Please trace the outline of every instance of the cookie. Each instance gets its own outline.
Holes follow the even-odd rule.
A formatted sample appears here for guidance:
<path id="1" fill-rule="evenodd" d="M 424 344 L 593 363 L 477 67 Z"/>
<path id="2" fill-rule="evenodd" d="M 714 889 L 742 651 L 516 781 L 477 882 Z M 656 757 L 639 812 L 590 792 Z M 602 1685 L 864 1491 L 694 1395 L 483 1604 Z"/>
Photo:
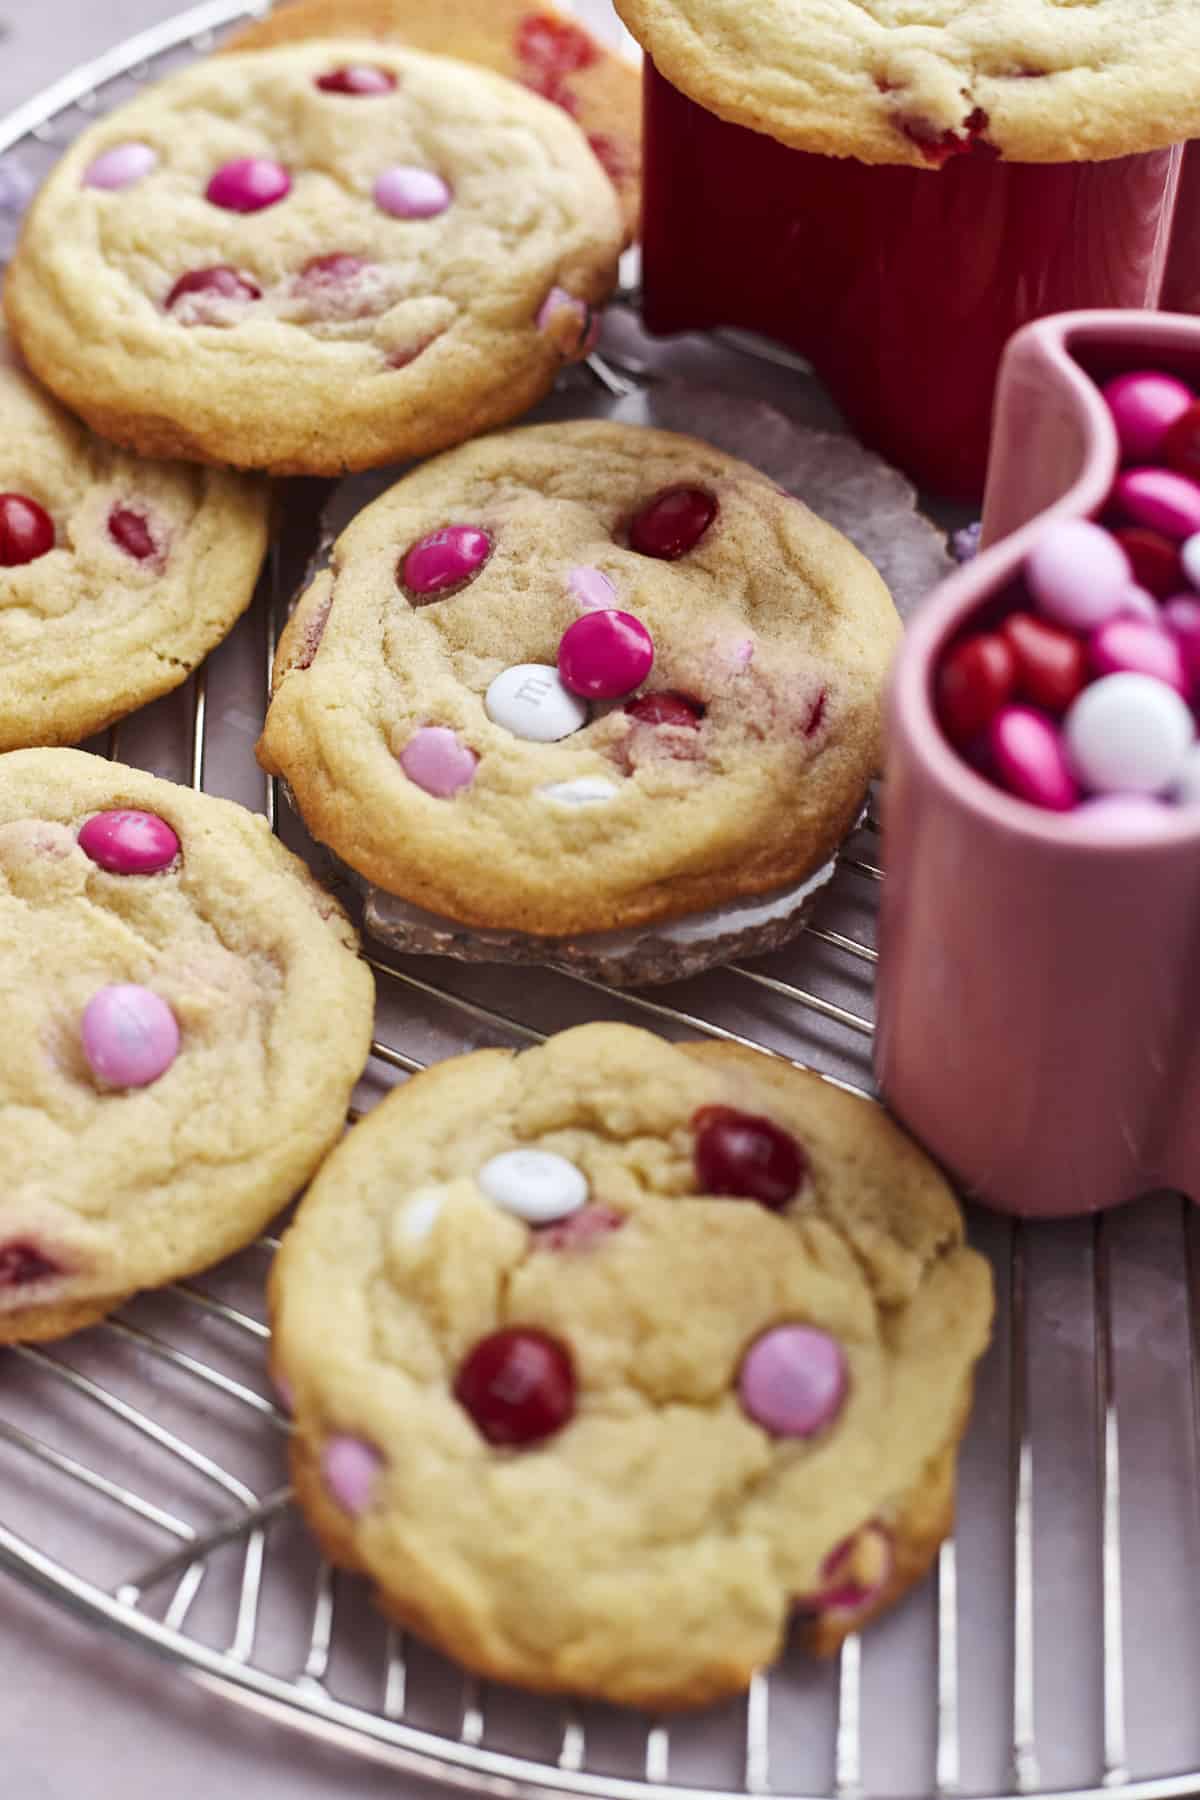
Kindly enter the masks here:
<path id="1" fill-rule="evenodd" d="M 615 192 L 577 126 L 556 106 L 487 70 L 382 44 L 329 40 L 206 60 L 160 82 L 83 134 L 58 164 L 32 206 L 4 289 L 9 321 L 33 370 L 101 435 L 145 453 L 321 476 L 427 454 L 518 415 L 550 389 L 565 359 L 587 353 L 594 307 L 611 292 L 624 231 Z"/>
<path id="2" fill-rule="evenodd" d="M 267 545 L 269 494 L 266 484 L 234 473 L 146 461 L 111 448 L 64 411 L 21 367 L 8 342 L 0 337 L 0 676 L 0 750 L 76 742 L 181 684 L 248 607 Z"/>
<path id="3" fill-rule="evenodd" d="M 958 152 L 990 153 L 1015 162 L 1091 161 L 1151 150 L 1192 138 L 1200 125 L 1200 108 L 1191 71 L 1200 48 L 1200 16 L 1195 7 L 1150 0 L 1091 0 L 1082 5 L 1055 0 L 832 0 L 615 0 L 616 10 L 668 81 L 712 113 L 805 151 L 868 162 L 936 166 Z"/>
<path id="4" fill-rule="evenodd" d="M 72 750 L 37 749 L 0 757 L 0 984 L 7 1020 L 0 1042 L 0 1109 L 4 1117 L 5 1176 L 0 1188 L 0 1342 L 54 1338 L 97 1320 L 132 1294 L 209 1266 L 254 1238 L 307 1180 L 343 1129 L 349 1096 L 369 1054 L 374 986 L 345 915 L 255 814 L 132 769 Z"/>
<path id="5" fill-rule="evenodd" d="M 328 1556 L 371 1577 L 389 1614 L 485 1677 L 659 1709 L 701 1704 L 739 1690 L 779 1652 L 794 1610 L 807 1616 L 809 1644 L 828 1653 L 923 1574 L 952 1523 L 955 1455 L 992 1312 L 986 1263 L 964 1244 L 961 1215 L 945 1180 L 880 1109 L 782 1061 L 720 1043 L 673 1045 L 627 1026 L 594 1023 L 520 1056 L 491 1049 L 449 1061 L 408 1083 L 352 1130 L 311 1187 L 271 1272 L 274 1372 L 294 1398 L 293 1475 L 297 1497 Z"/>
<path id="6" fill-rule="evenodd" d="M 443 0 L 434 8 L 424 0 L 288 0 L 265 17 L 236 31 L 225 47 L 233 52 L 334 35 L 399 41 L 415 49 L 441 53 L 495 70 L 558 104 L 577 121 L 620 195 L 628 240 L 636 234 L 640 205 L 641 139 L 641 82 L 638 70 L 603 46 L 577 21 L 548 6 L 531 6 L 527 0 Z"/>
<path id="7" fill-rule="evenodd" d="M 526 429 L 473 443 L 409 475 L 362 512 L 334 545 L 331 564 L 304 593 L 281 641 L 259 760 L 289 782 L 309 829 L 361 875 L 397 896 L 459 923 L 548 934 L 598 931 L 691 914 L 736 897 L 790 887 L 824 864 L 858 815 L 879 755 L 881 685 L 900 627 L 877 573 L 842 536 L 750 467 L 691 438 L 594 420 Z"/>

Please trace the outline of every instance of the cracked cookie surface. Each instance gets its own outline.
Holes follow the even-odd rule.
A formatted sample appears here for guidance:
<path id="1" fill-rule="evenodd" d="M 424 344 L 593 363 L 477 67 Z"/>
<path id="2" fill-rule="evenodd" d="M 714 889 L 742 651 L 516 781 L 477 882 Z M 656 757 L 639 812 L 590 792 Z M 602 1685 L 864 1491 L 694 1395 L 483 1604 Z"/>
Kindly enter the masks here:
<path id="1" fill-rule="evenodd" d="M 457 450 L 405 478 L 356 517 L 299 603 L 281 642 L 259 759 L 288 780 L 309 828 L 359 873 L 389 892 L 458 922 L 543 934 L 597 931 L 697 912 L 739 895 L 774 892 L 819 869 L 856 819 L 879 761 L 881 684 L 901 629 L 891 598 L 876 572 L 845 538 L 754 469 L 692 438 L 613 422 L 576 422 L 504 433 Z M 618 672 L 597 696 L 589 681 L 597 654 L 587 635 L 612 629 Z"/>
<path id="2" fill-rule="evenodd" d="M 711 112 L 804 150 L 869 162 L 935 167 L 956 153 L 988 151 L 1016 163 L 1102 160 L 1186 141 L 1200 130 L 1200 106 L 1191 72 L 1200 49 L 1200 12 L 1174 0 L 900 0 L 615 0 L 617 10 L 668 81 Z"/>
<path id="3" fill-rule="evenodd" d="M 208 1266 L 254 1238 L 305 1182 L 343 1129 L 347 1104 L 369 1050 L 374 990 L 348 919 L 256 814 L 121 765 L 71 750 L 26 750 L 0 757 L 0 985 L 7 1016 L 0 1042 L 0 1101 L 7 1161 L 0 1191 L 0 1342 L 55 1337 L 100 1318 L 132 1293 Z"/>
<path id="4" fill-rule="evenodd" d="M 964 1242 L 961 1214 L 943 1177 L 880 1110 L 789 1064 L 722 1044 L 673 1045 L 627 1026 L 597 1024 L 574 1029 L 523 1055 L 488 1050 L 445 1063 L 411 1081 L 350 1132 L 312 1186 L 271 1272 L 274 1372 L 294 1399 L 293 1471 L 299 1501 L 331 1557 L 371 1576 L 388 1611 L 484 1676 L 659 1708 L 699 1704 L 739 1689 L 779 1651 L 794 1607 L 807 1614 L 809 1643 L 824 1652 L 896 1599 L 928 1566 L 952 1519 L 955 1454 L 992 1311 L 988 1267 Z"/>
<path id="5" fill-rule="evenodd" d="M 267 543 L 269 495 L 266 485 L 246 476 L 138 459 L 98 439 L 65 411 L 25 373 L 7 340 L 0 338 L 0 713 L 0 751 L 29 746 L 75 743 L 179 685 L 229 631 L 250 602 Z"/>
<path id="6" fill-rule="evenodd" d="M 82 135 L 65 154 L 32 205 L 5 287 L 5 309 L 33 372 L 104 436 L 143 452 L 291 473 L 330 474 L 429 453 L 517 415 L 548 391 L 566 358 L 586 351 L 592 309 L 612 288 L 624 231 L 615 193 L 578 127 L 548 100 L 481 68 L 376 42 L 333 40 L 208 59 L 162 81 Z"/>
<path id="7" fill-rule="evenodd" d="M 599 43 L 578 21 L 548 6 L 531 6 L 528 0 L 440 0 L 435 8 L 425 0 L 286 0 L 267 16 L 237 30 L 226 47 L 233 52 L 328 36 L 378 38 L 476 63 L 523 84 L 564 109 L 577 121 L 620 195 L 629 239 L 636 234 L 640 204 L 641 136 L 641 80 L 637 69 Z"/>

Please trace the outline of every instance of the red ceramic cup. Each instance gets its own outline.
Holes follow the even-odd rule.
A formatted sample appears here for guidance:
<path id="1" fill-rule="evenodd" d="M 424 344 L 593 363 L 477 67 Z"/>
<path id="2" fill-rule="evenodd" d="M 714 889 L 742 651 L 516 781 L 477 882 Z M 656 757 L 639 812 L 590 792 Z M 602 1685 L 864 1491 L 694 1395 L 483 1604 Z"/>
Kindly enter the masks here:
<path id="1" fill-rule="evenodd" d="M 1102 826 L 1029 808 L 977 776 L 944 740 L 933 713 L 932 680 L 946 644 L 999 608 L 1047 517 L 1094 516 L 1104 504 L 1119 462 L 1115 432 L 1096 382 L 1137 367 L 1166 368 L 1200 388 L 1200 322 L 1167 314 L 1100 313 L 1073 314 L 1030 325 L 1012 341 L 1001 368 L 984 522 L 985 552 L 939 588 L 912 621 L 893 676 L 889 705 L 877 1069 L 886 1097 L 898 1115 L 981 1200 L 1010 1213 L 1051 1217 L 1101 1210 L 1159 1185 L 1180 1188 L 1200 1200 L 1200 1039 L 1195 1010 L 1200 987 L 1200 823 L 1195 809 L 1172 811 L 1151 835 L 1119 845 L 1103 839 Z"/>
<path id="2" fill-rule="evenodd" d="M 1155 307 L 1159 302 L 1181 161 L 1179 147 L 1097 163 L 1030 165 L 1002 163 L 981 143 L 930 171 L 811 155 L 714 116 L 670 85 L 647 59 L 645 80 L 644 318 L 654 333 L 739 326 L 775 338 L 811 359 L 856 432 L 929 491 L 976 500 L 983 490 L 993 390 L 1003 347 L 1014 331 L 1034 318 L 1077 307 Z"/>

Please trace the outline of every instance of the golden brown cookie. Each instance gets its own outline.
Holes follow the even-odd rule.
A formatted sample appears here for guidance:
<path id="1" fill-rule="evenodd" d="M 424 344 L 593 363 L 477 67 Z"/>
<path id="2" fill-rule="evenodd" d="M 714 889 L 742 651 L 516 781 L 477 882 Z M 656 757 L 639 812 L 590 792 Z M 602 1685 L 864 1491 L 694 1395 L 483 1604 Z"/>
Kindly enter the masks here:
<path id="1" fill-rule="evenodd" d="M 230 629 L 250 602 L 267 543 L 269 494 L 266 484 L 231 472 L 147 461 L 113 449 L 64 411 L 21 367 L 7 339 L 0 341 L 0 750 L 77 742 L 181 684 Z"/>
<path id="2" fill-rule="evenodd" d="M 356 37 L 394 41 L 480 65 L 519 82 L 562 107 L 577 121 L 620 194 L 629 240 L 636 235 L 640 206 L 641 144 L 641 83 L 638 70 L 603 46 L 578 21 L 549 6 L 530 4 L 530 0 L 442 0 L 434 7 L 425 0 L 287 0 L 264 18 L 236 30 L 223 48 L 236 52 L 327 36 Z"/>
<path id="3" fill-rule="evenodd" d="M 359 873 L 389 892 L 458 922 L 541 934 L 591 932 L 694 913 L 736 897 L 790 887 L 823 865 L 858 815 L 879 757 L 882 680 L 899 636 L 899 619 L 880 577 L 846 539 L 749 466 L 693 439 L 615 422 L 570 422 L 497 435 L 463 448 L 409 475 L 357 516 L 298 605 L 280 645 L 260 760 L 288 780 L 308 827 Z"/>
<path id="4" fill-rule="evenodd" d="M 1186 141 L 1200 130 L 1200 106 L 1192 73 L 1200 47 L 1200 13 L 1194 5 L 1150 0 L 902 0 L 615 0 L 617 11 L 667 80 L 711 112 L 804 150 L 866 162 L 936 166 L 959 151 L 990 151 L 1016 163 L 1102 160 Z"/>
<path id="5" fill-rule="evenodd" d="M 942 1176 L 880 1109 L 786 1063 L 721 1044 L 675 1045 L 622 1025 L 576 1028 L 521 1056 L 491 1049 L 444 1063 L 392 1094 L 334 1153 L 309 1191 L 272 1270 L 273 1371 L 294 1400 L 293 1472 L 298 1499 L 329 1556 L 368 1575 L 392 1615 L 485 1677 L 660 1709 L 702 1704 L 739 1690 L 778 1653 L 794 1610 L 808 1616 L 811 1645 L 826 1653 L 920 1578 L 952 1523 L 955 1453 L 993 1309 L 987 1264 L 964 1244 L 961 1214 Z"/>
<path id="6" fill-rule="evenodd" d="M 588 351 L 595 307 L 610 294 L 624 232 L 615 193 L 577 126 L 548 101 L 481 68 L 380 43 L 322 41 L 205 60 L 167 78 L 99 122 L 71 146 L 33 203 L 4 290 L 10 324 L 33 371 L 101 434 L 144 453 L 265 468 L 276 473 L 330 474 L 425 454 L 516 416 L 550 389 L 565 359 Z"/>
<path id="7" fill-rule="evenodd" d="M 56 1337 L 100 1318 L 131 1294 L 206 1267 L 252 1240 L 303 1185 L 343 1130 L 348 1100 L 369 1052 L 374 990 L 351 926 L 337 905 L 255 814 L 127 767 L 70 750 L 26 750 L 0 757 L 0 986 L 6 1018 L 0 1037 L 0 1111 L 4 1120 L 5 1171 L 0 1187 L 0 1342 Z"/>

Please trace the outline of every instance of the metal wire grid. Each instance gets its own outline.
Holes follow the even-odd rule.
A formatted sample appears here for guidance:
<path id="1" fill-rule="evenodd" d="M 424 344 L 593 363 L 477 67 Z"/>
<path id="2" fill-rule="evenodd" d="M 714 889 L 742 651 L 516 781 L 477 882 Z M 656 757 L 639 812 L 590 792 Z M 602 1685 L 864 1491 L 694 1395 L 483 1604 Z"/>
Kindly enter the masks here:
<path id="1" fill-rule="evenodd" d="M 1120 1364 L 1134 1385 L 1144 1370 L 1114 1345 L 1114 1274 L 1141 1231 L 1130 1215 L 1085 1226 L 1038 1228 L 980 1219 L 976 1234 L 994 1259 L 1002 1305 L 997 1349 L 986 1368 L 973 1443 L 1000 1432 L 1005 1489 L 996 1502 L 995 1459 L 966 1449 L 961 1533 L 941 1550 L 934 1586 L 862 1643 L 851 1638 L 832 1673 L 811 1675 L 790 1655 L 774 1675 L 757 1677 L 745 1702 L 701 1723 L 621 1719 L 519 1699 L 461 1676 L 362 1613 L 361 1590 L 319 1563 L 305 1581 L 287 1564 L 290 1629 L 275 1668 L 266 1647 L 278 1537 L 292 1528 L 281 1450 L 288 1423 L 263 1381 L 262 1272 L 278 1240 L 268 1235 L 223 1271 L 142 1302 L 55 1351 L 20 1346 L 0 1361 L 0 1444 L 33 1493 L 32 1526 L 16 1530 L 22 1492 L 13 1485 L 13 1518 L 0 1524 L 0 1565 L 93 1622 L 158 1652 L 223 1694 L 357 1753 L 432 1779 L 496 1795 L 587 1795 L 612 1800 L 737 1800 L 740 1796 L 929 1793 L 1188 1795 L 1200 1784 L 1195 1750 L 1184 1773 L 1161 1775 L 1144 1748 L 1131 1759 L 1126 1724 L 1144 1725 L 1148 1678 L 1140 1645 L 1136 1710 L 1127 1703 L 1127 1596 L 1139 1589 L 1123 1566 Z M 513 1009 L 478 998 L 479 971 L 372 956 L 382 995 L 365 1106 L 390 1082 L 423 1068 L 432 1020 L 434 1053 L 486 1040 L 528 1046 L 572 1014 L 633 1017 L 670 1035 L 721 1037 L 780 1054 L 794 1049 L 842 1086 L 869 1093 L 874 895 L 880 874 L 872 821 L 842 854 L 837 882 L 798 951 L 712 977 L 696 1005 L 611 990 L 580 976 L 513 977 Z M 1067 1273 L 1092 1390 L 1074 1423 L 1074 1448 L 1084 1462 L 1084 1530 L 1072 1539 L 1076 1564 L 1091 1571 L 1095 1631 L 1088 1655 L 1073 1644 L 1065 1692 L 1088 1717 L 1070 1769 L 1054 1751 L 1061 1731 L 1046 1701 L 1045 1671 L 1062 1649 L 1039 1601 L 1044 1538 L 1034 1527 L 1063 1473 L 1040 1422 L 1047 1355 L 1047 1264 Z M 21 109 L 0 132 L 0 151 L 30 140 L 51 150 L 71 136 L 67 110 L 100 111 L 121 83 L 159 73 L 174 53 L 209 49 L 214 30 L 259 9 L 217 1 L 138 37 Z M 1150 1222 L 1164 1265 L 1175 1265 L 1173 1417 L 1187 1439 L 1184 1514 L 1170 1547 L 1196 1566 L 1200 1423 L 1200 1229 L 1181 1201 L 1161 1199 Z M 914 1622 L 930 1627 L 914 1700 L 930 1752 L 927 1779 L 887 1769 L 888 1693 L 872 1680 L 870 1657 L 889 1629 L 909 1659 Z M 221 651 L 166 708 L 187 720 L 172 772 L 204 789 L 223 734 L 210 728 L 209 669 L 227 675 Z M 291 575 L 277 544 L 257 608 L 234 634 L 243 652 L 255 636 L 259 711 Z M 93 1506 L 81 1570 L 40 1506 L 45 1477 L 56 1504 Z M 981 1632 L 972 1597 L 992 1559 L 999 1567 L 994 1645 Z M 992 1748 L 1000 1776 L 979 1780 L 980 1689 L 993 1690 Z M 135 718 L 97 747 L 137 762 L 144 728 Z M 255 795 L 275 829 L 296 837 L 273 782 Z M 111 1573 L 110 1540 L 139 1533 L 133 1560 Z M 369 1646 L 356 1680 L 338 1675 L 345 1644 Z M 985 1515 L 998 1530 L 980 1558 L 977 1526 Z M 435 1693 L 433 1724 L 417 1702 L 420 1685 Z M 537 1738 L 536 1754 L 512 1748 L 521 1736 Z M 551 1017 L 530 1018 L 545 994 Z M 1164 1628 L 1175 1657 L 1186 1648 Z"/>

